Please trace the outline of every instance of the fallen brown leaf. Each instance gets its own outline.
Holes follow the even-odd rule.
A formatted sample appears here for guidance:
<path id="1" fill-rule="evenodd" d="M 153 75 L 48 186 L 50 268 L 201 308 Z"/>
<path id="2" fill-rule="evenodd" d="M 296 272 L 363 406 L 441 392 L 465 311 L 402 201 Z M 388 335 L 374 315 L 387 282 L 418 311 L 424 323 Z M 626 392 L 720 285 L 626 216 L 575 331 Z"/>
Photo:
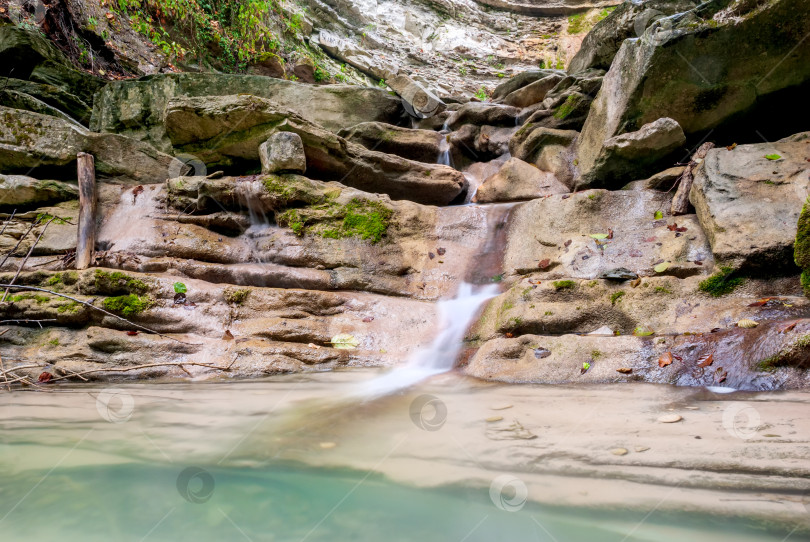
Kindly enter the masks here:
<path id="1" fill-rule="evenodd" d="M 547 268 L 550 264 L 550 259 L 544 259 L 538 262 L 538 268 L 543 269 Z"/>
<path id="2" fill-rule="evenodd" d="M 232 340 L 234 339 L 234 335 L 229 331 L 231 330 L 225 330 L 225 331 L 222 338 L 224 340 Z"/>
<path id="3" fill-rule="evenodd" d="M 627 368 L 624 367 L 617 369 L 617 372 L 624 374 L 631 374 L 633 370 L 632 368 Z"/>
<path id="4" fill-rule="evenodd" d="M 727 150 L 730 151 L 736 148 L 737 144 L 736 142 L 731 145 L 726 147 Z"/>
<path id="5" fill-rule="evenodd" d="M 673 361 L 673 356 L 671 352 L 666 352 L 659 357 L 658 363 L 660 368 L 666 367 L 666 366 L 670 365 Z"/>
<path id="6" fill-rule="evenodd" d="M 47 372 L 43 372 L 39 375 L 38 379 L 38 383 L 45 383 L 49 382 L 52 378 L 53 376 L 51 373 Z"/>
<path id="7" fill-rule="evenodd" d="M 126 332 L 126 334 L 129 336 L 137 336 L 139 332 L 135 330 L 131 330 Z"/>
<path id="8" fill-rule="evenodd" d="M 630 282 L 630 285 L 634 288 L 638 287 L 641 283 L 641 278 L 637 278 Z"/>
<path id="9" fill-rule="evenodd" d="M 796 326 L 798 322 L 796 321 L 795 321 L 785 326 L 778 331 L 781 333 L 786 333 L 793 330 Z"/>
<path id="10" fill-rule="evenodd" d="M 361 320 L 365 323 L 368 323 L 374 320 L 374 317 L 370 316 L 366 317 Z"/>
<path id="11" fill-rule="evenodd" d="M 505 335 L 506 338 L 513 338 L 514 336 L 514 334 L 509 332 L 506 332 Z"/>
<path id="12" fill-rule="evenodd" d="M 697 367 L 703 368 L 706 367 L 710 366 L 713 362 L 713 354 L 710 353 L 700 357 L 697 362 Z"/>

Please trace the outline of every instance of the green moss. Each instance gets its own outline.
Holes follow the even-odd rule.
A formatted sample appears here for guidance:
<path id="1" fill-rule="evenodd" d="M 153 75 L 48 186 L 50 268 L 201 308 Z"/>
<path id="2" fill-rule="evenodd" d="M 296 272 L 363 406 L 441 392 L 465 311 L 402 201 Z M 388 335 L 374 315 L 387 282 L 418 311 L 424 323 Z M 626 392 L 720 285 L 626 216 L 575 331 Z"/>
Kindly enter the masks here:
<path id="1" fill-rule="evenodd" d="M 558 281 L 553 281 L 553 285 L 556 290 L 572 289 L 576 287 L 576 282 L 572 280 L 562 280 Z"/>
<path id="2" fill-rule="evenodd" d="M 597 361 L 599 359 L 603 356 L 602 352 L 598 350 L 593 350 L 591 353 L 591 358 L 593 361 Z"/>
<path id="3" fill-rule="evenodd" d="M 554 114 L 554 117 L 559 120 L 563 120 L 567 117 L 573 112 L 580 100 L 580 96 L 577 94 L 573 94 L 567 97 L 565 102 L 558 107 Z"/>
<path id="4" fill-rule="evenodd" d="M 578 13 L 568 17 L 568 27 L 567 32 L 570 34 L 578 34 L 584 32 L 587 28 L 586 13 Z"/>
<path id="5" fill-rule="evenodd" d="M 47 344 L 54 347 L 59 345 L 59 339 L 57 338 L 55 338 L 48 341 L 47 340 Z"/>
<path id="6" fill-rule="evenodd" d="M 730 267 L 721 267 L 719 272 L 700 282 L 699 286 L 699 290 L 708 294 L 713 297 L 719 297 L 731 293 L 738 287 L 743 284 L 745 279 L 741 277 L 733 277 L 734 269 Z"/>
<path id="7" fill-rule="evenodd" d="M 800 280 L 804 293 L 807 297 L 810 297 L 810 271 L 804 270 L 801 274 Z"/>
<path id="8" fill-rule="evenodd" d="M 143 294 L 148 291 L 148 285 L 144 282 L 119 271 L 113 272 L 104 271 L 100 269 L 96 269 L 94 273 L 93 282 L 96 290 L 100 293 L 112 294 L 119 293 L 134 293 Z"/>
<path id="9" fill-rule="evenodd" d="M 28 300 L 32 300 L 39 304 L 50 302 L 52 298 L 51 296 L 36 294 L 19 294 L 17 295 L 11 295 L 5 298 L 7 302 L 19 302 Z"/>
<path id="10" fill-rule="evenodd" d="M 105 298 L 102 304 L 107 311 L 118 313 L 124 316 L 130 316 L 138 314 L 155 305 L 154 301 L 148 297 L 131 294 L 121 296 Z"/>
<path id="11" fill-rule="evenodd" d="M 554 313 L 551 311 L 545 311 L 544 316 L 552 316 Z"/>
<path id="12" fill-rule="evenodd" d="M 511 301 L 507 301 L 502 304 L 501 309 L 502 311 L 506 311 L 511 309 L 514 308 L 515 305 Z"/>
<path id="13" fill-rule="evenodd" d="M 222 293 L 227 303 L 232 304 L 239 305 L 243 304 L 250 294 L 250 290 L 246 288 L 241 289 L 229 288 Z"/>
<path id="14" fill-rule="evenodd" d="M 70 301 L 69 303 L 65 303 L 58 306 L 57 312 L 61 314 L 70 313 L 75 313 L 79 311 L 82 305 L 75 301 Z"/>
<path id="15" fill-rule="evenodd" d="M 655 293 L 672 294 L 673 292 L 667 288 L 665 287 L 660 286 L 656 286 L 654 290 Z"/>
<path id="16" fill-rule="evenodd" d="M 611 304 L 614 305 L 625 295 L 625 291 L 617 291 L 610 296 Z"/>
<path id="17" fill-rule="evenodd" d="M 807 358 L 807 350 L 810 349 L 810 333 L 802 336 L 789 345 L 783 348 L 777 353 L 762 360 L 756 364 L 756 369 L 760 371 L 773 371 L 782 366 L 792 365 L 795 361 L 800 363 Z"/>
<path id="18" fill-rule="evenodd" d="M 332 201 L 301 209 L 290 209 L 277 215 L 277 223 L 290 227 L 298 235 L 309 233 L 316 234 L 326 238 L 337 239 L 351 237 L 356 237 L 376 243 L 380 242 L 388 229 L 393 211 L 378 202 L 358 198 L 354 198 L 345 206 Z"/>

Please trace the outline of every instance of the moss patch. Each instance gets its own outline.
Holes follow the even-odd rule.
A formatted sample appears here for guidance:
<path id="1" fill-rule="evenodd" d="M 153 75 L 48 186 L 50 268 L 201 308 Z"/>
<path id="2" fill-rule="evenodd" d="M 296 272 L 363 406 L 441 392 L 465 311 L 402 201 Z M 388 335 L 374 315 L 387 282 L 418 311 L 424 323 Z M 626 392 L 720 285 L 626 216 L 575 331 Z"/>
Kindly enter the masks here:
<path id="1" fill-rule="evenodd" d="M 810 333 L 799 338 L 791 344 L 783 348 L 777 353 L 762 360 L 756 364 L 756 369 L 760 371 L 772 371 L 777 369 L 778 367 L 792 365 L 800 362 L 807 357 L 807 352 L 810 347 Z"/>
<path id="2" fill-rule="evenodd" d="M 567 98 L 565 102 L 558 107 L 554 114 L 554 117 L 559 120 L 563 120 L 567 117 L 573 112 L 580 100 L 580 96 L 576 94 L 572 94 Z"/>
<path id="3" fill-rule="evenodd" d="M 576 286 L 576 282 L 572 280 L 561 280 L 559 281 L 555 281 L 552 283 L 555 289 L 557 290 L 574 289 Z"/>
<path id="4" fill-rule="evenodd" d="M 122 272 L 108 272 L 100 269 L 96 269 L 93 278 L 93 284 L 97 293 L 108 294 L 127 294 L 134 293 L 143 294 L 148 291 L 148 285 L 143 281 L 130 276 Z"/>
<path id="5" fill-rule="evenodd" d="M 614 305 L 625 295 L 625 291 L 617 291 L 610 296 L 611 304 Z"/>
<path id="6" fill-rule="evenodd" d="M 226 302 L 230 304 L 240 305 L 243 304 L 250 294 L 250 290 L 246 288 L 241 289 L 231 288 L 227 288 L 223 293 Z"/>
<path id="7" fill-rule="evenodd" d="M 105 298 L 102 304 L 105 309 L 111 312 L 118 313 L 124 316 L 130 316 L 138 314 L 154 306 L 155 302 L 147 296 L 140 296 L 133 294 L 124 295 L 122 296 Z"/>
<path id="8" fill-rule="evenodd" d="M 700 282 L 699 286 L 699 290 L 708 294 L 713 297 L 719 297 L 730 293 L 743 284 L 745 279 L 741 277 L 733 277 L 734 269 L 730 267 L 721 267 L 719 272 Z"/>
<path id="9" fill-rule="evenodd" d="M 349 203 L 344 205 L 331 201 L 300 209 L 289 209 L 277 215 L 276 219 L 279 225 L 290 227 L 298 236 L 308 233 L 326 238 L 337 239 L 352 237 L 356 237 L 376 243 L 380 242 L 388 230 L 393 211 L 378 202 L 358 198 L 354 198 Z"/>

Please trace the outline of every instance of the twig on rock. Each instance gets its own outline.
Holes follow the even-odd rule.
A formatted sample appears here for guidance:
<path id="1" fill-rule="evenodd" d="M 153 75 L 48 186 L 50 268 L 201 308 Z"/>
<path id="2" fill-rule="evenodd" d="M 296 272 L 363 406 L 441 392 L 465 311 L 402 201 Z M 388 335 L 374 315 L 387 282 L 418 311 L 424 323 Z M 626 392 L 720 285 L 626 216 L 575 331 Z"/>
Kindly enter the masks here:
<path id="1" fill-rule="evenodd" d="M 15 274 L 10 283 L 12 286 L 16 280 L 33 252 L 36 246 L 44 234 L 48 227 L 57 217 L 52 217 L 45 225 L 35 241 L 31 246 L 28 252 L 18 268 Z M 6 288 L 6 289 L 0 302 L 4 302 L 8 294 L 10 286 Z"/>
<path id="2" fill-rule="evenodd" d="M 27 236 L 33 229 L 35 227 L 41 222 L 41 219 L 36 219 L 31 225 L 27 231 L 21 236 L 17 243 L 12 250 L 8 253 L 0 264 L 0 269 L 5 264 L 9 257 L 11 257 L 23 241 Z"/>
<path id="3" fill-rule="evenodd" d="M 201 346 L 201 343 L 191 343 L 180 340 L 176 338 L 159 332 L 147 327 L 133 322 L 127 319 L 99 307 L 97 307 L 86 301 L 81 300 L 71 296 L 46 289 L 37 287 L 8 284 L 0 284 L 0 288 L 4 287 L 32 291 L 38 291 L 65 298 L 81 304 L 122 321 L 130 325 L 160 336 L 170 339 L 182 344 L 197 346 Z"/>
<path id="4" fill-rule="evenodd" d="M 14 209 L 12 213 L 8 219 L 6 221 L 3 226 L 2 230 L 0 230 L 0 235 L 2 235 L 5 231 L 7 227 L 13 219 L 16 213 L 16 209 Z"/>

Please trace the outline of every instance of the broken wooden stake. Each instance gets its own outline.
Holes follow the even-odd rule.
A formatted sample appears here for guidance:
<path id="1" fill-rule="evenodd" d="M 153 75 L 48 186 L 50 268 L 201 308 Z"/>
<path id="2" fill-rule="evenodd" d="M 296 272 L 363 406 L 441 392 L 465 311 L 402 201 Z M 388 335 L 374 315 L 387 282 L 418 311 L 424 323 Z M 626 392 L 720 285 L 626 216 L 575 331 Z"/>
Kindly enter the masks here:
<path id="1" fill-rule="evenodd" d="M 93 256 L 95 244 L 95 215 L 97 194 L 96 189 L 94 159 L 93 155 L 81 152 L 77 156 L 77 170 L 79 190 L 79 205 L 78 232 L 75 263 L 78 270 L 86 269 L 90 266 Z"/>
<path id="2" fill-rule="evenodd" d="M 714 148 L 714 143 L 707 142 L 702 144 L 694 154 L 681 175 L 678 188 L 673 198 L 671 206 L 671 215 L 675 216 L 687 214 L 689 203 L 689 194 L 693 183 L 695 170 L 703 161 L 708 151 Z"/>

